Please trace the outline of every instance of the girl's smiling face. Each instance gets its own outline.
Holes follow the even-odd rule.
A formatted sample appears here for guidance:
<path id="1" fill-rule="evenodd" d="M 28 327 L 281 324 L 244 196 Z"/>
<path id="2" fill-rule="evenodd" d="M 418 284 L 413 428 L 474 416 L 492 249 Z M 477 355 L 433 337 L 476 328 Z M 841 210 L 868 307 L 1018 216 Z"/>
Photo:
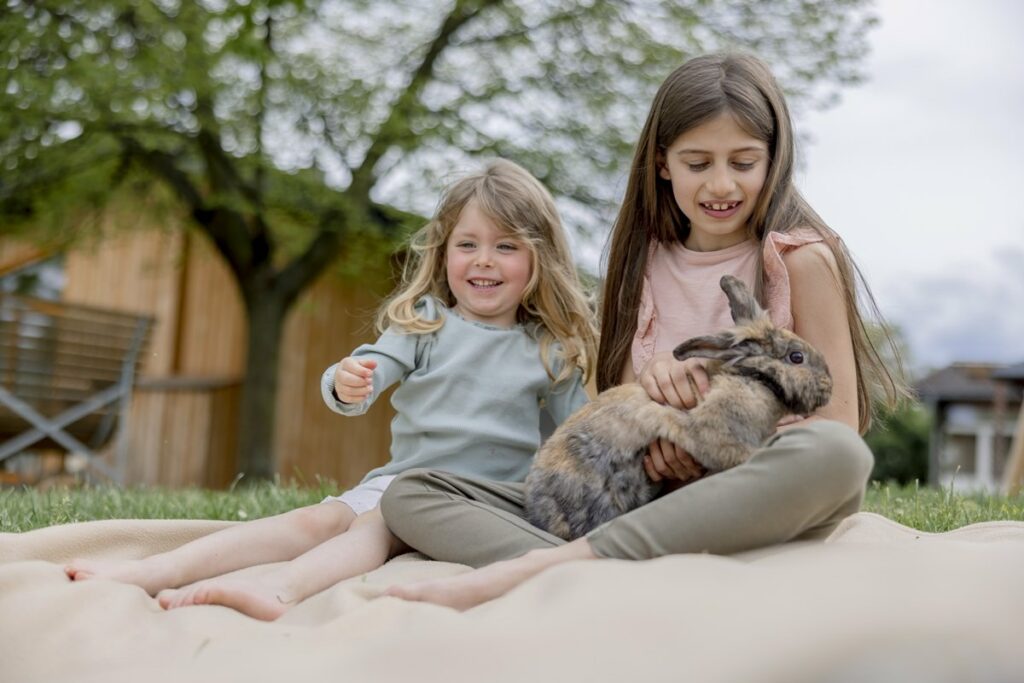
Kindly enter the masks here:
<path id="1" fill-rule="evenodd" d="M 446 270 L 448 285 L 456 301 L 455 310 L 466 319 L 510 328 L 516 323 L 518 310 L 531 277 L 533 257 L 528 245 L 499 228 L 491 218 L 480 209 L 475 200 L 470 200 L 464 208 L 446 243 Z"/>
<path id="2" fill-rule="evenodd" d="M 696 251 L 710 251 L 729 247 L 747 239 L 746 226 L 753 212 L 767 175 L 769 164 L 768 146 L 765 142 L 750 135 L 739 125 L 731 114 L 726 112 L 681 134 L 664 152 L 659 161 L 659 176 L 670 181 L 675 202 L 691 222 L 691 230 L 683 246 Z"/>

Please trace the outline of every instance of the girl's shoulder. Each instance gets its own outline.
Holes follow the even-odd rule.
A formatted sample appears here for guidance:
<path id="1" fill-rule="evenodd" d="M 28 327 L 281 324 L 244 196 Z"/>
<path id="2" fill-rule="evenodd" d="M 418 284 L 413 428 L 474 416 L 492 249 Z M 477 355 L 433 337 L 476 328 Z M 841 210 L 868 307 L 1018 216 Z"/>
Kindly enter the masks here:
<path id="1" fill-rule="evenodd" d="M 786 232 L 771 232 L 765 237 L 763 248 L 766 261 L 771 256 L 783 256 L 800 251 L 804 247 L 816 245 L 824 246 L 825 236 L 813 228 L 795 228 Z"/>
<path id="2" fill-rule="evenodd" d="M 419 317 L 424 320 L 432 322 L 440 319 L 444 316 L 448 309 L 443 303 L 431 295 L 425 295 L 416 302 L 414 307 Z"/>
<path id="3" fill-rule="evenodd" d="M 826 240 L 826 236 L 810 228 L 801 228 L 785 233 L 771 233 L 769 240 L 777 253 L 790 279 L 806 280 L 829 276 L 837 277 L 839 273 L 838 263 L 834 251 Z M 768 260 L 766 252 L 766 266 Z"/>
<path id="4" fill-rule="evenodd" d="M 389 317 L 388 323 L 383 332 L 384 335 L 413 336 L 422 336 L 435 332 L 443 326 L 443 322 L 446 318 L 447 307 L 431 295 L 425 295 L 416 301 L 413 305 L 410 317 L 404 320 L 397 320 L 393 317 Z M 440 325 L 436 323 L 442 321 Z"/>
<path id="5" fill-rule="evenodd" d="M 785 233 L 773 232 L 766 235 L 763 256 L 765 291 L 765 300 L 773 322 L 782 327 L 792 330 L 793 320 L 791 308 L 793 287 L 802 288 L 807 283 L 819 282 L 825 277 L 837 277 L 838 271 L 835 256 L 825 240 L 825 236 L 811 228 L 798 228 Z"/>
<path id="6" fill-rule="evenodd" d="M 818 241 L 787 252 L 782 255 L 782 259 L 791 278 L 793 277 L 838 274 L 838 266 L 834 252 L 822 241 Z"/>

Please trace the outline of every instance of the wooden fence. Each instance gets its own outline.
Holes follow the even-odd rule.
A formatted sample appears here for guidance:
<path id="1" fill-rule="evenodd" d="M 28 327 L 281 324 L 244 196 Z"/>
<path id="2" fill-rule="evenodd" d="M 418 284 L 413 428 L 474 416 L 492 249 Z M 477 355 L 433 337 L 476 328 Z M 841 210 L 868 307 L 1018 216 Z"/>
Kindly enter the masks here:
<path id="1" fill-rule="evenodd" d="M 125 434 L 128 457 L 126 480 L 132 483 L 143 483 L 173 487 L 193 485 L 221 488 L 231 483 L 235 476 L 235 449 L 237 444 L 239 381 L 180 377 L 142 378 L 137 385 Z"/>
<path id="2" fill-rule="evenodd" d="M 174 486 L 225 486 L 234 479 L 241 382 L 247 329 L 240 293 L 226 265 L 202 233 L 182 229 L 183 219 L 172 214 L 150 212 L 131 202 L 113 204 L 101 214 L 105 238 L 84 244 L 65 255 L 65 300 L 155 316 L 156 322 L 126 424 L 128 444 L 127 483 Z M 381 295 L 390 287 L 383 277 L 356 285 L 329 271 L 302 296 L 289 315 L 283 338 L 275 436 L 276 470 L 283 478 L 297 477 L 312 482 L 318 476 L 337 480 L 342 487 L 354 483 L 368 470 L 387 461 L 392 408 L 384 399 L 365 416 L 347 419 L 328 410 L 319 396 L 319 379 L 324 369 L 360 344 L 373 339 L 372 316 Z"/>

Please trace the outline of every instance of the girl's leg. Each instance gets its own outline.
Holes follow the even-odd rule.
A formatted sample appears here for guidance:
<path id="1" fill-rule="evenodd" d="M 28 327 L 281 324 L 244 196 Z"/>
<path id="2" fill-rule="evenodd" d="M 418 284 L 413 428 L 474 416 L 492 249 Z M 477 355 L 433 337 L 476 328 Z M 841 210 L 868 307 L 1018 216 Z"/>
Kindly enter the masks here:
<path id="1" fill-rule="evenodd" d="M 854 430 L 839 422 L 820 420 L 776 434 L 744 465 L 707 477 L 611 521 L 586 536 L 597 556 L 621 559 L 648 559 L 668 554 L 702 552 L 727 555 L 790 541 L 826 537 L 843 519 L 859 510 L 874 459 L 866 444 Z"/>
<path id="2" fill-rule="evenodd" d="M 479 567 L 501 560 L 519 556 L 531 550 L 564 545 L 564 540 L 531 525 L 524 518 L 524 485 L 478 480 L 438 471 L 418 469 L 406 472 L 393 481 L 382 498 L 380 508 L 389 529 L 409 546 L 433 558 Z"/>
<path id="3" fill-rule="evenodd" d="M 441 472 L 420 469 L 407 472 L 392 482 L 380 503 L 389 528 L 411 547 L 433 558 L 478 567 L 475 571 L 444 579 L 391 587 L 386 593 L 390 596 L 466 609 L 499 596 L 551 565 L 575 559 L 596 558 L 585 538 L 569 543 L 529 524 L 524 518 L 524 485 L 477 480 Z"/>
<path id="4" fill-rule="evenodd" d="M 423 600 L 463 609 L 497 597 L 549 566 L 572 560 L 597 558 L 645 559 L 673 553 L 707 552 L 728 554 L 803 538 L 824 537 L 845 517 L 858 510 L 874 458 L 856 432 L 836 422 L 818 421 L 804 427 L 792 428 L 772 438 L 747 464 L 695 482 L 597 528 L 586 537 L 562 546 L 534 549 L 520 556 L 450 579 L 392 588 L 390 594 L 408 599 Z M 389 523 L 417 509 L 433 519 L 453 514 L 456 503 L 441 504 L 441 498 L 453 496 L 451 491 L 436 495 L 434 505 L 425 504 L 423 492 L 416 492 L 410 483 L 395 489 L 400 480 L 393 483 L 385 513 Z M 396 530 L 413 548 L 430 533 L 418 530 L 416 540 Z M 468 506 L 461 509 L 484 526 L 490 524 Z M 410 527 L 414 530 L 429 528 L 432 519 L 422 519 Z M 523 538 L 516 524 L 507 534 Z"/>
<path id="5" fill-rule="evenodd" d="M 153 596 L 163 589 L 177 587 L 246 567 L 291 559 L 346 530 L 356 517 L 351 508 L 341 502 L 327 502 L 304 507 L 278 515 L 239 524 L 200 538 L 167 552 L 154 555 L 138 560 L 124 560 L 112 561 L 75 559 L 64 568 L 71 580 L 100 578 L 136 584 Z"/>
<path id="6" fill-rule="evenodd" d="M 345 579 L 354 577 L 380 567 L 391 557 L 409 549 L 389 532 L 378 508 L 357 517 L 346 532 L 333 537 L 291 561 L 259 577 L 248 579 L 229 577 L 218 577 L 177 590 L 160 592 L 159 599 L 161 605 L 168 609 L 199 604 L 217 604 L 230 607 L 259 619 L 273 620 L 299 602 Z"/>

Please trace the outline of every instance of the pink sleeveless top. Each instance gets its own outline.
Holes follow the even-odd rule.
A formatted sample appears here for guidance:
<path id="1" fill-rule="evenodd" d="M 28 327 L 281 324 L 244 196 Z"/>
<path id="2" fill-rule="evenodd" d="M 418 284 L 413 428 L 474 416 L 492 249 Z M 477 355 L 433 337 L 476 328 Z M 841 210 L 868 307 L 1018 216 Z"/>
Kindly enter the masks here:
<path id="1" fill-rule="evenodd" d="M 727 274 L 735 276 L 753 289 L 756 268 L 758 244 L 756 240 L 750 240 L 718 251 L 698 252 L 687 249 L 680 243 L 651 243 L 638 314 L 638 327 L 632 343 L 631 354 L 634 373 L 636 377 L 656 353 L 672 349 L 686 339 L 700 335 L 714 333 L 733 325 L 727 300 L 719 285 L 720 276 Z M 792 329 L 789 276 L 781 255 L 805 244 L 821 241 L 821 237 L 811 229 L 801 229 L 785 233 L 770 233 L 763 243 L 766 307 L 773 323 L 787 329 Z"/>

